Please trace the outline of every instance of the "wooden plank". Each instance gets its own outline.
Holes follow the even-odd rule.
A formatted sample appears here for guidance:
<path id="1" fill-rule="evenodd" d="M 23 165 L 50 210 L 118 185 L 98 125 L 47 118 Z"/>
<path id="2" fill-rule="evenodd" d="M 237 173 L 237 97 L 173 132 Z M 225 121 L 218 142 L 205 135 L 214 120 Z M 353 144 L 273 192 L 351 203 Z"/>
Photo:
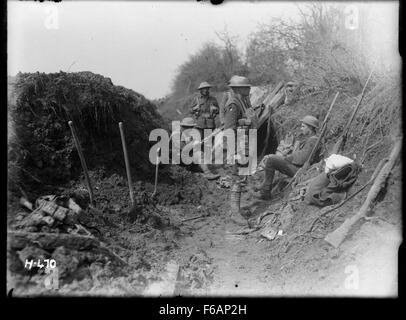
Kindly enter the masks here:
<path id="1" fill-rule="evenodd" d="M 265 105 L 270 103 L 270 102 L 277 93 L 281 90 L 284 85 L 284 83 L 282 81 L 277 84 L 277 85 L 272 91 L 265 99 L 263 102 Z"/>
<path id="2" fill-rule="evenodd" d="M 269 112 L 269 108 L 275 108 L 280 104 L 282 99 L 284 99 L 284 93 L 282 92 L 278 92 L 271 100 L 269 104 L 267 105 L 266 106 L 260 119 L 259 120 L 259 126 L 260 128 L 267 119 L 268 119 Z"/>

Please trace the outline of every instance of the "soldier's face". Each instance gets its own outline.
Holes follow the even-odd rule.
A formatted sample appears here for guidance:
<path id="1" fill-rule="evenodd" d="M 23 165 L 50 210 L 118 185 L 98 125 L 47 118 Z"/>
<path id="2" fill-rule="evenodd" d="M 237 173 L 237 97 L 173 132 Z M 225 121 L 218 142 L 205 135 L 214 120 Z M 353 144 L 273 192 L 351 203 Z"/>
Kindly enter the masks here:
<path id="1" fill-rule="evenodd" d="M 250 87 L 241 87 L 240 89 L 239 87 L 240 94 L 243 96 L 249 96 L 250 92 Z"/>
<path id="2" fill-rule="evenodd" d="M 187 141 L 188 141 L 192 139 L 191 134 L 193 127 L 183 126 L 181 126 L 181 134 L 185 136 Z"/>
<path id="3" fill-rule="evenodd" d="M 304 135 L 307 135 L 313 132 L 310 126 L 306 125 L 307 124 L 303 123 L 301 125 L 301 130 Z"/>
<path id="4" fill-rule="evenodd" d="M 210 91 L 209 90 L 211 89 L 207 88 L 203 88 L 199 90 L 201 91 L 200 92 L 202 96 L 208 96 Z"/>

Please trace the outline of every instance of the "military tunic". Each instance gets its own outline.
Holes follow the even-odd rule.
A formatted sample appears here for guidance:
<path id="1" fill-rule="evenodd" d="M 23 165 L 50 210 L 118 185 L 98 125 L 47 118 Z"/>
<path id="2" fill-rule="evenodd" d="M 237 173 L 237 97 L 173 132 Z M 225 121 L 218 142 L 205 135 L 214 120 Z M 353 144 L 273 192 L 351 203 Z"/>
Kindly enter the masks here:
<path id="1" fill-rule="evenodd" d="M 230 95 L 230 96 L 224 108 L 224 130 L 229 129 L 233 129 L 236 134 L 237 129 L 245 129 L 245 135 L 244 144 L 242 147 L 246 155 L 248 155 L 249 150 L 248 139 L 248 128 L 240 126 L 238 123 L 239 120 L 245 118 L 245 110 L 251 107 L 251 105 L 248 97 L 243 97 L 234 93 Z M 238 169 L 242 167 L 246 167 L 248 165 L 242 165 L 237 161 L 233 166 L 232 174 L 232 178 L 234 182 L 238 181 Z M 243 142 L 237 140 L 237 133 L 235 136 L 236 141 L 235 145 L 235 149 L 236 153 L 238 149 L 238 145 Z"/>
<path id="2" fill-rule="evenodd" d="M 215 123 L 214 119 L 219 112 L 219 106 L 217 101 L 215 97 L 211 96 L 206 97 L 202 96 L 198 96 L 195 100 L 193 105 L 191 109 L 191 113 L 194 117 L 196 121 L 196 128 L 201 129 L 215 129 Z M 211 107 L 213 107 L 211 111 Z"/>

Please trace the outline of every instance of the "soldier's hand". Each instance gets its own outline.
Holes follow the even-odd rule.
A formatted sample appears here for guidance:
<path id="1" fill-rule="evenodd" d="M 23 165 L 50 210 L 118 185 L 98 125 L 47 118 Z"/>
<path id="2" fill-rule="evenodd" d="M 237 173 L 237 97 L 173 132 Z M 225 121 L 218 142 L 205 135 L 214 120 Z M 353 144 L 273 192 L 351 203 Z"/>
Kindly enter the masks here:
<path id="1" fill-rule="evenodd" d="M 218 114 L 219 112 L 219 108 L 213 105 L 211 105 L 210 108 L 210 112 L 213 114 Z"/>
<path id="2" fill-rule="evenodd" d="M 193 112 L 197 114 L 197 112 L 198 114 L 200 110 L 199 106 L 194 106 L 192 109 Z"/>

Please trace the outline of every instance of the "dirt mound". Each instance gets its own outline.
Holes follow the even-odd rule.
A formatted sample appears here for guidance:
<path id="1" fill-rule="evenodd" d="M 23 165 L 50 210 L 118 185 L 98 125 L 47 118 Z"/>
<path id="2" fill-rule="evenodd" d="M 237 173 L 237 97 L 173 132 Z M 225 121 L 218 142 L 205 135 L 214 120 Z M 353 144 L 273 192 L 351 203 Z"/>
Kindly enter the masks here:
<path id="1" fill-rule="evenodd" d="M 155 128 L 163 128 L 164 124 L 154 105 L 140 94 L 120 86 L 114 86 L 110 79 L 90 72 L 67 73 L 61 72 L 52 74 L 38 73 L 20 73 L 13 79 L 9 78 L 9 94 L 8 98 L 9 122 L 9 166 L 11 179 L 22 183 L 26 188 L 28 184 L 33 189 L 47 185 L 59 185 L 77 177 L 81 170 L 78 154 L 75 149 L 68 122 L 73 120 L 89 168 L 104 167 L 108 170 L 124 172 L 124 161 L 118 124 L 121 120 L 124 124 L 127 145 L 133 174 L 138 178 L 145 178 L 151 174 L 153 167 L 149 161 L 149 132 Z"/>
<path id="2" fill-rule="evenodd" d="M 57 294 L 62 295 L 123 295 L 140 294 L 163 277 L 163 262 L 171 260 L 178 261 L 180 267 L 178 289 L 182 293 L 186 292 L 192 287 L 203 291 L 211 277 L 210 261 L 208 257 L 199 255 L 199 250 L 193 247 L 184 250 L 182 244 L 193 232 L 198 219 L 182 222 L 205 213 L 205 217 L 219 215 L 219 209 L 224 203 L 224 195 L 222 190 L 213 190 L 213 186 L 198 174 L 193 174 L 180 167 L 174 166 L 169 169 L 172 184 L 162 182 L 158 189 L 156 198 L 152 200 L 153 184 L 142 181 L 135 181 L 134 186 L 136 205 L 131 208 L 126 180 L 118 174 L 109 175 L 101 169 L 90 171 L 90 177 L 94 183 L 96 207 L 89 206 L 89 200 L 83 181 L 74 182 L 57 196 L 46 196 L 41 199 L 52 201 L 61 208 L 51 214 L 48 207 L 38 211 L 38 200 L 35 206 L 36 211 L 27 210 L 27 207 L 16 208 L 9 218 L 9 232 L 12 237 L 8 240 L 9 285 L 14 288 L 17 295 Z M 26 260 L 35 259 L 53 259 L 58 262 L 59 282 L 59 290 L 55 292 L 44 286 L 46 275 L 44 270 L 37 267 L 29 269 L 24 266 Z M 69 208 L 70 198 L 82 207 L 81 212 L 75 213 Z M 193 265 L 193 270 L 187 270 Z"/>

